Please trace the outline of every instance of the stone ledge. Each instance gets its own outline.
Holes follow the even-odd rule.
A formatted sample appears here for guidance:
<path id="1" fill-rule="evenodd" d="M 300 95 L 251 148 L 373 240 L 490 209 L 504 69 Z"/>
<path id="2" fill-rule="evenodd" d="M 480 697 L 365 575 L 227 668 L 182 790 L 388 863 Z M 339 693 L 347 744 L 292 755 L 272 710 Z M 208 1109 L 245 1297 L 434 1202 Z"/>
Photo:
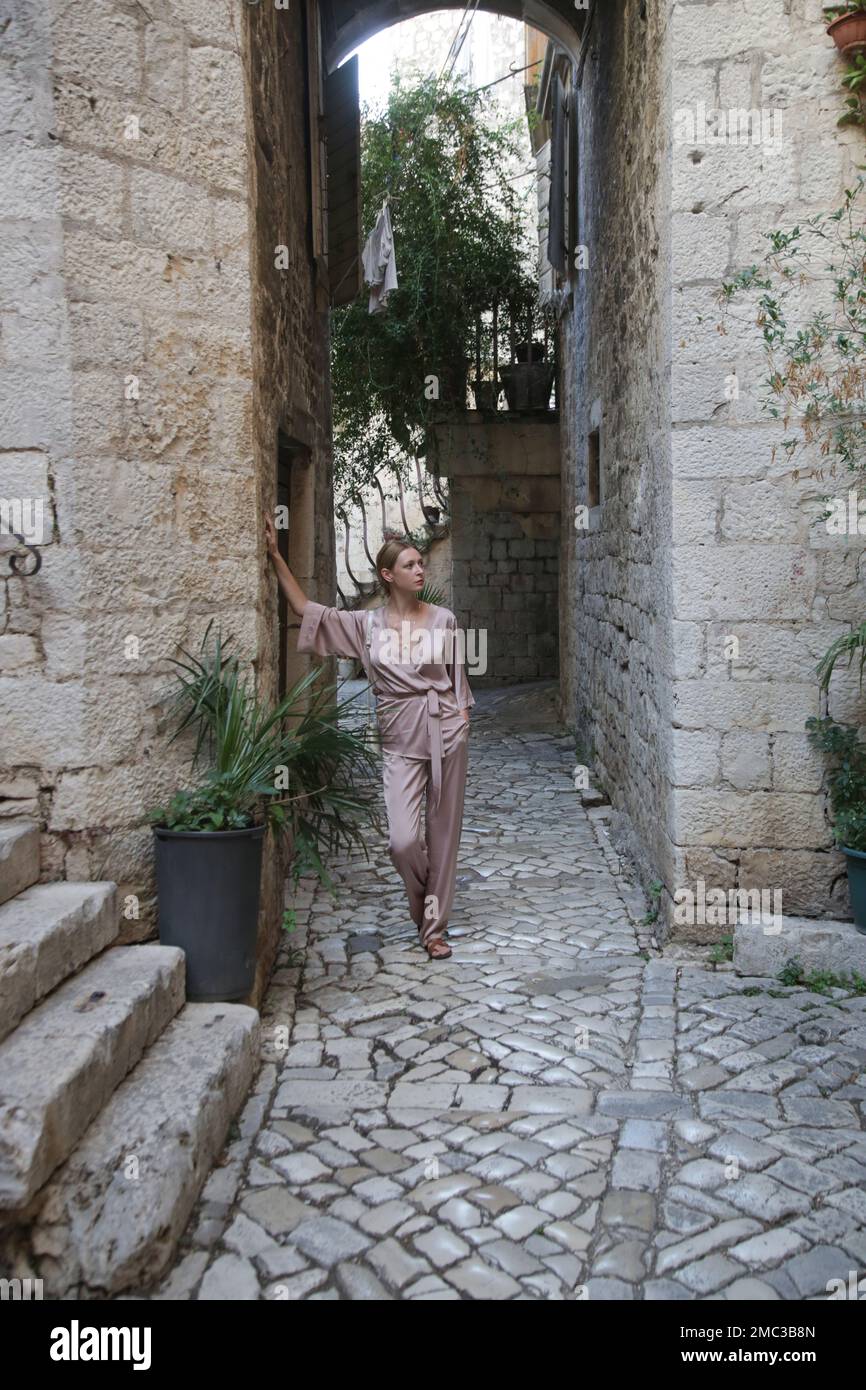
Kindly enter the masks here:
<path id="1" fill-rule="evenodd" d="M 68 1160 L 38 1197 L 39 1210 L 29 1232 L 14 1233 L 6 1253 L 12 1267 L 35 1268 L 45 1280 L 46 1296 L 57 1298 L 106 1298 L 137 1284 L 147 1285 L 162 1274 L 172 1258 L 197 1197 L 225 1141 L 229 1126 L 246 1098 L 256 1070 L 260 1030 L 259 1013 L 245 1005 L 187 1004 L 119 1087 Z M 135 1171 L 130 1171 L 130 1156 L 136 1159 Z"/>
<path id="2" fill-rule="evenodd" d="M 5 1216 L 23 1208 L 71 1151 L 122 1080 L 184 1005 L 185 954 L 176 947 L 142 945 L 109 948 L 32 1010 L 0 1047 L 0 1210 Z"/>
<path id="3" fill-rule="evenodd" d="M 0 1040 L 6 1037 L 29 1011 L 67 977 L 72 975 L 116 938 L 119 930 L 113 883 L 60 883 L 31 886 L 0 907 Z"/>
<path id="4" fill-rule="evenodd" d="M 0 828 L 0 904 L 6 903 L 36 882 L 40 871 L 39 832 L 36 823 L 16 821 L 6 827 Z"/>
<path id="5" fill-rule="evenodd" d="M 734 931 L 734 968 L 738 975 L 776 977 L 789 959 L 796 957 L 805 971 L 824 970 L 840 975 L 848 975 L 854 971 L 866 977 L 866 935 L 858 932 L 853 922 L 792 917 L 783 917 L 780 932 L 758 924 L 738 923 Z"/>

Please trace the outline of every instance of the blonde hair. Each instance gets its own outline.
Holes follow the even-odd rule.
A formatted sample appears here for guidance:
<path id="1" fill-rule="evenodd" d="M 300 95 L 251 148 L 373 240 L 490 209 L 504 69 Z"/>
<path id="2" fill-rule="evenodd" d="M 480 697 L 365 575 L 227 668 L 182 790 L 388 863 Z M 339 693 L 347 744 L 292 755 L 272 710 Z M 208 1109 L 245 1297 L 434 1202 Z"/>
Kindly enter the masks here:
<path id="1" fill-rule="evenodd" d="M 409 548 L 415 548 L 413 542 L 404 537 L 396 537 L 385 541 L 378 551 L 375 561 L 376 577 L 381 591 L 387 600 L 390 596 L 390 583 L 381 576 L 381 569 L 386 568 L 393 568 L 402 552 Z"/>

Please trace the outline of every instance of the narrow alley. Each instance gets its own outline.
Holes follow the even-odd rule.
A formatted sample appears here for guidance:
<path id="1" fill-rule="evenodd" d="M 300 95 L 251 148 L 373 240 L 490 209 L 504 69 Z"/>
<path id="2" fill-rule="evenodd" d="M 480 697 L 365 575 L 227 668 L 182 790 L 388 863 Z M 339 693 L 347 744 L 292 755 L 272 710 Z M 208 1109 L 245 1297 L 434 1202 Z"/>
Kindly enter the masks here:
<path id="1" fill-rule="evenodd" d="M 384 844 L 372 844 L 370 858 L 335 863 L 336 902 L 322 889 L 297 896 L 298 927 L 288 938 L 262 1012 L 263 1066 L 226 1150 L 208 1180 L 170 1272 L 152 1297 L 174 1299 L 819 1299 L 866 1260 L 866 1088 L 857 1082 L 866 1058 L 866 1000 L 835 990 L 826 996 L 711 966 L 708 949 L 655 951 L 642 902 L 621 876 L 605 831 L 605 808 L 585 810 L 572 785 L 573 741 L 556 723 L 552 682 L 481 691 L 473 716 L 466 807 L 449 959 L 431 963 L 421 951 Z"/>

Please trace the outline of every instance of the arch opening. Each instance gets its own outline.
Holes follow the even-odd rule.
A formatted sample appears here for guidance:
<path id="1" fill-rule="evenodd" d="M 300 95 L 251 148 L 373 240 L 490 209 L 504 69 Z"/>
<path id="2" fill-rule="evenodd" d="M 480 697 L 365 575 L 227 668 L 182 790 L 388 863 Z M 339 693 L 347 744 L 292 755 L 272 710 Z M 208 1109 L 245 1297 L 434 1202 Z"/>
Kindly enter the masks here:
<path id="1" fill-rule="evenodd" d="M 327 0 L 322 9 L 324 36 L 324 61 L 327 72 L 331 73 L 367 40 L 395 24 L 441 10 L 453 10 L 456 0 L 373 0 L 367 4 L 348 3 L 344 0 Z M 576 8 L 565 0 L 480 0 L 477 9 L 524 22 L 555 40 L 577 61 L 587 10 Z"/>

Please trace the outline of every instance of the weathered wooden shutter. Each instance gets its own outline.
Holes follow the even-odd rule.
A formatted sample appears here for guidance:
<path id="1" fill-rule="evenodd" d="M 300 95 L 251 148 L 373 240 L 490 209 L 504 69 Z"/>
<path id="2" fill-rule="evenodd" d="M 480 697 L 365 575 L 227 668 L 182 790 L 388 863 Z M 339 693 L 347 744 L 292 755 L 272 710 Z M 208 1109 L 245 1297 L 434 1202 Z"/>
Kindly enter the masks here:
<path id="1" fill-rule="evenodd" d="M 332 305 L 338 306 L 352 301 L 361 290 L 361 261 L 360 127 L 358 59 L 356 55 L 327 76 L 325 84 L 325 114 L 327 146 L 328 200 L 328 263 Z"/>
<path id="2" fill-rule="evenodd" d="M 326 251 L 327 245 L 324 122 L 319 0 L 306 0 L 304 13 L 306 30 L 308 120 L 309 140 L 311 250 L 318 272 L 326 279 Z"/>
<path id="3" fill-rule="evenodd" d="M 570 278 L 574 275 L 576 267 L 576 255 L 580 240 L 579 209 L 579 141 L 578 118 L 578 92 L 572 80 L 568 90 L 568 135 L 567 214 L 568 218 L 566 243 Z"/>
<path id="4" fill-rule="evenodd" d="M 558 73 L 553 77 L 552 89 L 550 178 L 547 256 L 549 263 L 563 274 L 566 269 L 565 226 L 566 160 L 566 94 L 561 78 Z"/>

